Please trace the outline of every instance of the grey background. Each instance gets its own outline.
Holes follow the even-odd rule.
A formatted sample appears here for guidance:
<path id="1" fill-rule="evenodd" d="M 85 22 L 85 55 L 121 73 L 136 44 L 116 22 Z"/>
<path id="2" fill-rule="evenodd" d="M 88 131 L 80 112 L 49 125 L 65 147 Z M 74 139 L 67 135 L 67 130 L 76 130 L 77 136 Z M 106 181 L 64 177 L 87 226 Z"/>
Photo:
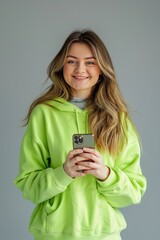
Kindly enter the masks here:
<path id="1" fill-rule="evenodd" d="M 125 98 L 131 110 L 131 114 L 140 134 L 143 146 L 143 155 L 141 161 L 143 172 L 148 181 L 148 189 L 140 205 L 129 207 L 122 210 L 128 222 L 128 228 L 122 234 L 124 240 L 159 239 L 159 229 L 160 225 L 159 216 L 160 193 L 159 178 L 160 163 L 159 158 L 160 113 L 159 109 L 160 73 L 160 0 L 154 0 L 76 0 L 0 0 L 0 110 L 0 152 L 1 156 L 0 179 L 0 239 L 29 240 L 32 238 L 27 229 L 30 215 L 34 206 L 29 201 L 22 199 L 20 191 L 13 185 L 13 181 L 18 172 L 18 156 L 20 143 L 25 129 L 21 127 L 21 121 L 25 115 L 28 108 L 32 101 L 44 88 L 43 84 L 46 78 L 46 70 L 49 63 L 61 46 L 64 40 L 73 29 L 78 28 L 84 28 L 88 27 L 96 31 L 103 40 L 107 46 L 111 55 L 117 74 L 120 87 Z"/>

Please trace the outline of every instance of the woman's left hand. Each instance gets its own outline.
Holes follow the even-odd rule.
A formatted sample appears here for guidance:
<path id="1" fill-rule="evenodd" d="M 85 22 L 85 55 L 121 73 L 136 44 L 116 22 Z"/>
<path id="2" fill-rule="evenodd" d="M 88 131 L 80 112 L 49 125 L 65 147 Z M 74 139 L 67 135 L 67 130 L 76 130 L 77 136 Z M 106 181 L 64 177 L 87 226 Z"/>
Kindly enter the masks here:
<path id="1" fill-rule="evenodd" d="M 83 170 L 83 173 L 86 174 L 90 174 L 94 176 L 98 179 L 102 181 L 106 180 L 109 175 L 110 171 L 110 169 L 103 163 L 101 154 L 95 149 L 87 148 L 83 148 L 83 153 L 80 154 L 81 157 L 84 157 L 84 160 L 79 162 L 78 161 L 78 165 L 80 165 L 84 166 L 90 169 Z"/>

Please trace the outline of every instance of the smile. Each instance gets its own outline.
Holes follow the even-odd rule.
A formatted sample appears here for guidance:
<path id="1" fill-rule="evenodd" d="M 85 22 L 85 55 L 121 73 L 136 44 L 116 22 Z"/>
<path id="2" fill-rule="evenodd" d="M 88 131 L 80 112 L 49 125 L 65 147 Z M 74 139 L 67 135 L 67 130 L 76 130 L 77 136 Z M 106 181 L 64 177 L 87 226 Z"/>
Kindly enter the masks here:
<path id="1" fill-rule="evenodd" d="M 83 76 L 74 76 L 72 77 L 78 80 L 84 80 L 88 78 L 89 77 Z"/>

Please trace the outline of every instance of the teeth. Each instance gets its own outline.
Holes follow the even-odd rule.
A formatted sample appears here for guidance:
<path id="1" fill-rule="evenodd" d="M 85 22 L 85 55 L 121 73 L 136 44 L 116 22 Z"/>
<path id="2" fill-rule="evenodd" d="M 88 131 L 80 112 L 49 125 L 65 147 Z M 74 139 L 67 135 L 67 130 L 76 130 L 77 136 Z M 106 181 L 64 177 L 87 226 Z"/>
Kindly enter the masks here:
<path id="1" fill-rule="evenodd" d="M 88 77 L 79 77 L 75 76 L 76 79 L 83 80 L 87 78 Z"/>

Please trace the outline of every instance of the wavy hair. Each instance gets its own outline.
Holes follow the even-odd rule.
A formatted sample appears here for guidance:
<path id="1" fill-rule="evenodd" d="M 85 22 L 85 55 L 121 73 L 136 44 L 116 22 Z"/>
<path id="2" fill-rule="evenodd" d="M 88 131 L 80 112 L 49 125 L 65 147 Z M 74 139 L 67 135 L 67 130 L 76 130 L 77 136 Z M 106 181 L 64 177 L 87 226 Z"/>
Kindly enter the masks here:
<path id="1" fill-rule="evenodd" d="M 65 59 L 67 55 L 68 50 L 72 43 L 78 42 L 87 44 L 92 50 L 93 54 L 97 61 L 102 73 L 101 74 L 98 82 L 93 88 L 90 96 L 87 101 L 88 113 L 88 119 L 90 131 L 94 133 L 95 139 L 96 144 L 99 149 L 103 151 L 108 151 L 112 155 L 116 154 L 120 146 L 123 147 L 127 139 L 124 128 L 124 123 L 128 121 L 123 121 L 122 125 L 122 112 L 125 120 L 129 118 L 127 106 L 121 94 L 116 78 L 114 68 L 112 63 L 111 58 L 107 49 L 103 42 L 96 33 L 91 30 L 85 29 L 81 31 L 75 30 L 68 36 L 60 50 L 51 62 L 48 67 L 47 71 L 48 77 L 53 83 L 47 88 L 45 92 L 32 103 L 30 107 L 27 115 L 25 119 L 25 125 L 27 125 L 32 111 L 36 105 L 41 104 L 47 104 L 46 102 L 55 98 L 60 97 L 66 100 L 70 100 L 72 96 L 71 88 L 65 81 L 63 77 L 63 67 Z"/>

